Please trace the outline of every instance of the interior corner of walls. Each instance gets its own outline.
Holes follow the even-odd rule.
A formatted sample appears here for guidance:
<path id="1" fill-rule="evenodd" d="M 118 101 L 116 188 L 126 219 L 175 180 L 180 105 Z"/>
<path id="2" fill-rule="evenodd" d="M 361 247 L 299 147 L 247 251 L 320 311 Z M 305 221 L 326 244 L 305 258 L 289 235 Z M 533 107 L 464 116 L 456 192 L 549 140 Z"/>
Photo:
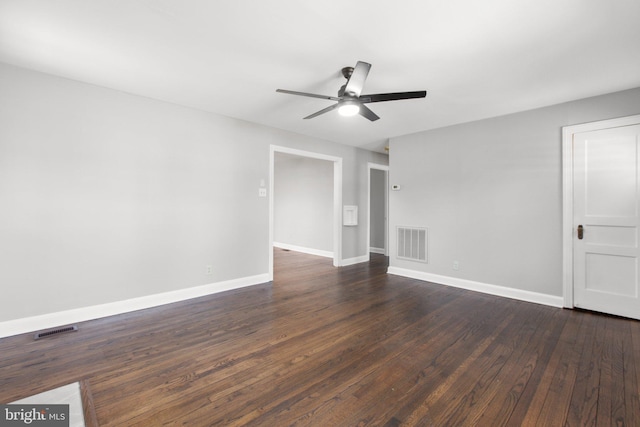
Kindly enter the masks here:
<path id="1" fill-rule="evenodd" d="M 370 258 L 369 254 L 365 255 L 341 260 L 340 266 L 345 267 L 343 266 L 348 266 L 360 263 L 369 262 Z"/>
<path id="2" fill-rule="evenodd" d="M 298 252 L 318 256 L 329 258 L 333 258 L 335 254 L 331 251 L 322 250 L 294 245 L 280 242 L 273 242 L 273 247 L 291 251 Z"/>
<path id="3" fill-rule="evenodd" d="M 178 302 L 190 299 L 269 282 L 270 278 L 268 273 L 264 273 L 190 288 L 158 294 L 154 294 L 142 297 L 127 300 L 51 313 L 24 318 L 0 322 L 0 338 L 8 337 L 25 333 L 67 325 L 130 312 Z"/>
<path id="4" fill-rule="evenodd" d="M 501 286 L 441 275 L 408 269 L 390 266 L 386 273 L 419 280 L 468 290 L 503 297 L 560 308 L 564 306 L 564 300 L 562 296 L 557 296 Z"/>

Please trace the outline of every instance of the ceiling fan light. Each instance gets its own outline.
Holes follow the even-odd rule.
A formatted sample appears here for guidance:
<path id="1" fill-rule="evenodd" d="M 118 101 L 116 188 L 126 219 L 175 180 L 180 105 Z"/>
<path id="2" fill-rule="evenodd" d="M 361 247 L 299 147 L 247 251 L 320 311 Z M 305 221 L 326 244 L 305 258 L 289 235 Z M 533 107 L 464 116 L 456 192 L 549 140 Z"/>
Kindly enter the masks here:
<path id="1" fill-rule="evenodd" d="M 343 116 L 347 117 L 356 115 L 360 112 L 360 108 L 357 104 L 353 103 L 345 103 L 338 108 L 338 113 Z"/>

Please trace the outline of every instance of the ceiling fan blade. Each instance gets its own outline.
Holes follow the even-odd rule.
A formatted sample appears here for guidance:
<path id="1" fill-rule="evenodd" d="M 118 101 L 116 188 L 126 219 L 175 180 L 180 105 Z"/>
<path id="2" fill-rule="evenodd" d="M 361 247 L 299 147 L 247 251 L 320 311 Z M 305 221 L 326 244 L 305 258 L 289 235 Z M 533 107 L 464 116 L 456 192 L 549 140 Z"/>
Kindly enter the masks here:
<path id="1" fill-rule="evenodd" d="M 360 105 L 360 107 L 359 114 L 371 121 L 375 121 L 381 118 L 374 113 L 374 112 L 364 105 Z"/>
<path id="2" fill-rule="evenodd" d="M 310 115 L 306 117 L 303 118 L 306 119 L 310 119 L 326 113 L 335 109 L 341 104 L 337 103 Z"/>
<path id="3" fill-rule="evenodd" d="M 336 97 L 331 96 L 312 94 L 310 93 L 294 91 L 281 89 L 277 89 L 276 92 L 294 95 L 304 96 L 309 97 L 338 101 L 341 99 Z"/>
<path id="4" fill-rule="evenodd" d="M 359 97 L 362 91 L 371 66 L 371 64 L 362 61 L 358 61 L 346 85 L 345 89 L 345 93 L 351 94 L 352 96 Z"/>
<path id="5" fill-rule="evenodd" d="M 362 103 L 368 103 L 389 101 L 409 99 L 422 98 L 426 97 L 426 91 L 414 91 L 412 92 L 401 92 L 393 93 L 373 94 L 363 95 L 358 99 Z"/>

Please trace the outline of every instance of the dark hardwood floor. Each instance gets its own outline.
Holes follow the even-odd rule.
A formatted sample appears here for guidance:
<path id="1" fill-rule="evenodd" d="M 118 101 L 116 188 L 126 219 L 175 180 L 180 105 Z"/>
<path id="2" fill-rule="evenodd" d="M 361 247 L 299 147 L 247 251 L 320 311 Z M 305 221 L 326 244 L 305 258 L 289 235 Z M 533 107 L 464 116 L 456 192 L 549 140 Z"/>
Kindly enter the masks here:
<path id="1" fill-rule="evenodd" d="M 335 269 L 330 260 L 276 249 L 275 281 L 270 283 L 79 324 L 80 331 L 34 341 L 30 333 L 0 340 L 0 402 L 7 402 L 75 381 L 84 381 L 90 391 L 97 421 L 100 426 L 225 425 L 398 426 L 497 425 L 556 426 L 565 425 L 640 426 L 640 322 L 610 316 L 555 308 L 486 295 L 385 274 L 386 258 L 375 254 L 370 263 Z"/>

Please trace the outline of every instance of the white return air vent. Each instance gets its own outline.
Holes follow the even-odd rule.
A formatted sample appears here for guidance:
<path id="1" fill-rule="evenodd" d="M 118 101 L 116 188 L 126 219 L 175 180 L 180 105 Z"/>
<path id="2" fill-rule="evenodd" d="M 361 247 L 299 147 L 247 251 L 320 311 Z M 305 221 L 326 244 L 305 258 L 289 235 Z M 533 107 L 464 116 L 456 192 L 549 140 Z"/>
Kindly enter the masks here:
<path id="1" fill-rule="evenodd" d="M 397 258 L 410 260 L 427 263 L 427 250 L 428 230 L 424 228 L 397 227 Z"/>

